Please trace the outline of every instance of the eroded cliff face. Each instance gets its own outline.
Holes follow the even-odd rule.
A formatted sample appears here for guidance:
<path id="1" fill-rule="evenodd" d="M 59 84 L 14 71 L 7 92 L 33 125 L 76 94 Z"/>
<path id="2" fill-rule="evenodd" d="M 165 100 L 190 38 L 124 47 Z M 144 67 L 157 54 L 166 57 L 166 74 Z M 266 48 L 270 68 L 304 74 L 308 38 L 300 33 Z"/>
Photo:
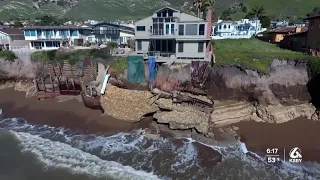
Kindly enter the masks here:
<path id="1" fill-rule="evenodd" d="M 245 69 L 240 69 L 239 67 L 231 66 L 224 67 L 218 66 L 214 67 L 211 72 L 206 83 L 206 88 L 209 94 L 213 99 L 220 100 L 240 100 L 257 101 L 263 105 L 293 104 L 309 102 L 311 99 L 307 86 L 309 79 L 307 63 L 293 61 L 275 60 L 270 64 L 270 72 L 267 74 L 259 74 L 257 71 Z"/>
<path id="2" fill-rule="evenodd" d="M 26 97 L 30 97 L 35 95 L 36 91 L 34 84 L 32 80 L 40 75 L 43 71 L 43 66 L 41 62 L 34 62 L 28 59 L 24 59 L 22 60 L 18 59 L 13 62 L 9 61 L 7 61 L 3 58 L 0 57 L 0 89 L 10 88 L 14 88 L 14 90 L 18 91 L 22 91 L 26 92 Z"/>
<path id="3" fill-rule="evenodd" d="M 5 59 L 0 57 L 0 77 L 2 80 L 7 79 L 33 79 L 37 77 L 42 73 L 43 69 L 43 64 L 39 61 L 40 62 L 35 62 L 28 59 L 24 59 L 24 60 L 17 59 L 13 62 L 5 60 Z"/>
<path id="4" fill-rule="evenodd" d="M 270 71 L 266 74 L 261 74 L 254 70 L 245 69 L 235 66 L 223 66 L 215 65 L 210 70 L 210 72 L 203 88 L 207 91 L 207 95 L 214 101 L 213 111 L 207 123 L 209 129 L 213 127 L 223 127 L 241 121 L 253 121 L 273 123 L 283 123 L 299 117 L 303 117 L 319 121 L 318 113 L 315 106 L 309 102 L 318 102 L 314 98 L 315 90 L 311 89 L 319 86 L 314 79 L 312 83 L 308 73 L 308 66 L 306 62 L 301 62 L 289 60 L 282 60 L 274 59 L 270 65 Z M 161 74 L 184 81 L 190 81 L 190 66 L 189 65 L 178 68 L 172 68 L 171 72 L 168 67 L 159 69 Z"/>

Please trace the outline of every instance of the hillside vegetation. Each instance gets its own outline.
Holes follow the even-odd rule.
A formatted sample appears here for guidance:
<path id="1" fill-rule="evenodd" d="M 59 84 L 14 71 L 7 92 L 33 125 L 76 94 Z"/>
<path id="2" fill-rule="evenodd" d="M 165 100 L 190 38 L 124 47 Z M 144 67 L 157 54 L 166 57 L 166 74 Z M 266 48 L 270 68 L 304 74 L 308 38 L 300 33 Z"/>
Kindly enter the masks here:
<path id="1" fill-rule="evenodd" d="M 217 40 L 213 41 L 214 50 L 216 55 L 216 63 L 219 65 L 236 65 L 245 68 L 253 69 L 266 74 L 269 70 L 269 65 L 273 59 L 288 60 L 292 60 L 307 61 L 309 65 L 311 74 L 315 75 L 320 73 L 320 58 L 297 52 L 289 50 L 282 49 L 277 46 L 273 44 L 261 41 L 257 39 L 227 39 L 223 40 Z"/>
<path id="2" fill-rule="evenodd" d="M 45 14 L 60 17 L 66 17 L 74 19 L 95 19 L 99 20 L 116 19 L 138 19 L 150 15 L 155 10 L 164 6 L 169 6 L 190 12 L 195 12 L 192 4 L 193 0 L 160 0 L 156 1 L 152 0 L 91 0 L 54 0 L 50 1 L 46 0 L 0 0 L 0 19 L 27 18 L 34 18 Z M 239 3 L 243 3 L 248 10 L 256 5 L 262 5 L 266 11 L 266 15 L 276 18 L 299 17 L 303 17 L 315 7 L 320 7 L 320 0 L 309 0 L 305 1 L 297 0 L 292 1 L 284 0 L 270 0 L 266 1 L 262 0 L 215 0 L 214 9 L 216 16 L 220 16 L 222 12 L 230 8 L 237 8 Z M 240 12 L 233 15 L 233 19 L 239 19 L 243 18 L 244 12 Z"/>
<path id="3" fill-rule="evenodd" d="M 59 50 L 41 51 L 33 52 L 31 55 L 31 59 L 34 61 L 40 61 L 44 63 L 57 64 L 63 65 L 63 61 L 65 60 L 69 61 L 69 63 L 73 65 L 80 61 L 82 61 L 86 58 L 89 58 L 95 61 L 101 62 L 102 63 L 106 66 L 110 65 L 110 67 L 111 67 L 118 72 L 122 71 L 127 68 L 125 67 L 127 66 L 125 57 L 116 56 L 112 56 L 108 53 L 110 52 L 108 48 L 105 48 L 101 49 L 93 49 L 77 50 L 67 51 Z M 0 52 L 0 58 L 1 56 L 1 50 Z"/>

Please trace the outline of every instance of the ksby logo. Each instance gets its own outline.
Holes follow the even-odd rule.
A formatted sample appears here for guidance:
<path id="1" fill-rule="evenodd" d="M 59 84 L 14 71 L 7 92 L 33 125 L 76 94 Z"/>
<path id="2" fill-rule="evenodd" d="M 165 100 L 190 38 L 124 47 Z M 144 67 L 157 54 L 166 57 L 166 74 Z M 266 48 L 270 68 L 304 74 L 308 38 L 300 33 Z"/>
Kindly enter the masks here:
<path id="1" fill-rule="evenodd" d="M 289 157 L 289 162 L 296 163 L 301 163 L 302 159 L 302 154 L 300 148 L 296 147 L 292 149 L 291 148 L 289 155 L 290 159 Z"/>

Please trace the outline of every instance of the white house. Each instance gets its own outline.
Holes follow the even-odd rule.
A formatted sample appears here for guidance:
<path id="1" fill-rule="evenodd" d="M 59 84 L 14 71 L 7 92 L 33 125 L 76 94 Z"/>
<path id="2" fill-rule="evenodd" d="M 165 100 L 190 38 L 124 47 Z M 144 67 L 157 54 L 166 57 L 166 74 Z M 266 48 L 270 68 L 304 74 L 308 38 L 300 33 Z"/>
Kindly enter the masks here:
<path id="1" fill-rule="evenodd" d="M 64 42 L 70 45 L 73 45 L 75 40 L 83 41 L 85 39 L 87 32 L 85 31 L 90 31 L 91 29 L 75 26 L 70 25 L 68 26 L 39 26 L 27 27 L 23 28 L 25 41 L 26 40 L 30 41 L 29 46 L 31 50 L 36 49 L 48 50 L 57 49 L 62 46 Z"/>
<path id="2" fill-rule="evenodd" d="M 213 39 L 233 39 L 250 38 L 254 35 L 255 35 L 266 30 L 266 28 L 262 28 L 262 26 L 260 22 L 260 20 L 255 20 L 243 19 L 239 21 L 228 21 L 218 20 L 218 21 L 214 27 L 213 25 L 213 29 L 211 37 Z"/>

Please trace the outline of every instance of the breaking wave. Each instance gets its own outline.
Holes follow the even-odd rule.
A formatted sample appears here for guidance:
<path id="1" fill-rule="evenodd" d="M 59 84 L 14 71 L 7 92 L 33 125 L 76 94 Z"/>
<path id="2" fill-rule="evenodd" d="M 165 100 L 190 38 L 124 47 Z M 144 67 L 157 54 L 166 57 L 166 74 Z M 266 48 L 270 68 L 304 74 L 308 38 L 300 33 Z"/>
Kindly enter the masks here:
<path id="1" fill-rule="evenodd" d="M 267 164 L 264 158 L 252 153 L 253 157 L 242 154 L 238 145 L 225 145 L 223 146 L 202 144 L 192 139 L 186 138 L 181 139 L 156 137 L 150 138 L 144 130 L 136 130 L 129 133 L 120 133 L 113 135 L 97 135 L 93 134 L 87 135 L 67 129 L 50 127 L 45 125 L 31 125 L 22 119 L 11 118 L 0 121 L 0 128 L 12 131 L 22 144 L 23 151 L 32 152 L 36 154 L 40 161 L 44 163 L 48 166 L 60 167 L 68 169 L 74 172 L 85 173 L 99 177 L 110 177 L 114 179 L 217 179 L 316 179 L 320 179 L 320 166 L 316 163 L 306 162 L 298 166 L 283 162 L 273 165 Z M 219 163 L 219 152 L 222 156 L 222 161 Z M 213 152 L 217 154 L 212 156 Z"/>

